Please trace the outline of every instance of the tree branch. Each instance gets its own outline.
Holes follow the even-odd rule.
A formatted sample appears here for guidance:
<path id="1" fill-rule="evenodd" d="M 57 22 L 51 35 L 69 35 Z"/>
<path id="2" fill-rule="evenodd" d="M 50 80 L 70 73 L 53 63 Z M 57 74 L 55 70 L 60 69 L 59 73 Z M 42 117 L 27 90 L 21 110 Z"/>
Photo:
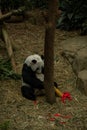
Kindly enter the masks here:
<path id="1" fill-rule="evenodd" d="M 12 15 L 23 13 L 25 9 L 25 7 L 20 7 L 19 9 L 15 10 L 12 11 L 5 14 L 0 15 L 0 21 L 3 21 L 8 18 Z"/>

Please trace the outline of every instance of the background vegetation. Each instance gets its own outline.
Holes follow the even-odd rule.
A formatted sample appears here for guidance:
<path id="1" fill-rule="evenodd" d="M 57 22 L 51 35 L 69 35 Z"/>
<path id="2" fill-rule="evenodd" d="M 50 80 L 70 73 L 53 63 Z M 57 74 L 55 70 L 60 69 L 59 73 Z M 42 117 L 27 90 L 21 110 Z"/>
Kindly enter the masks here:
<path id="1" fill-rule="evenodd" d="M 0 58 L 0 80 L 3 80 L 11 78 L 14 79 L 21 79 L 21 75 L 17 74 L 16 75 L 12 69 L 12 67 L 9 59 L 4 59 Z"/>
<path id="2" fill-rule="evenodd" d="M 60 2 L 60 4 L 59 9 L 62 10 L 62 13 L 57 23 L 57 27 L 62 29 L 69 30 L 81 28 L 82 30 L 82 27 L 85 31 L 85 27 L 87 30 L 87 13 L 86 15 L 87 9 L 87 0 L 83 1 L 84 0 L 61 0 L 63 1 L 59 0 Z"/>
<path id="3" fill-rule="evenodd" d="M 87 13 L 86 15 L 87 9 L 87 0 L 83 1 L 85 0 L 59 0 L 58 2 L 59 8 L 62 12 L 59 19 L 57 21 L 57 28 L 63 29 L 66 30 L 79 29 L 79 28 L 81 29 L 81 33 L 84 34 L 86 34 L 87 32 Z M 10 11 L 10 10 L 19 8 L 21 6 L 26 6 L 26 9 L 30 10 L 36 8 L 42 9 L 46 9 L 47 7 L 47 0 L 7 0 L 9 1 L 5 0 L 1 0 L 0 3 L 2 12 Z"/>

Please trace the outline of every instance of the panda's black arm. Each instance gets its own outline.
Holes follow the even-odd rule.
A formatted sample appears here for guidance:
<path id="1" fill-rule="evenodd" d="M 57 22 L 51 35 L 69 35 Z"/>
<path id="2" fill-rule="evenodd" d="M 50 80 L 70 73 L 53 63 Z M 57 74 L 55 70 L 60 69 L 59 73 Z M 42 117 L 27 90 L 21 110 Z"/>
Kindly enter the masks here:
<path id="1" fill-rule="evenodd" d="M 26 74 L 23 74 L 23 81 L 28 84 L 32 86 L 34 88 L 42 89 L 43 87 L 43 82 L 38 79 L 34 77 L 30 77 Z"/>
<path id="2" fill-rule="evenodd" d="M 22 70 L 22 77 L 24 82 L 30 85 L 34 88 L 42 89 L 43 87 L 43 82 L 36 78 L 35 72 L 32 71 L 31 68 L 27 67 L 27 65 L 25 63 Z"/>

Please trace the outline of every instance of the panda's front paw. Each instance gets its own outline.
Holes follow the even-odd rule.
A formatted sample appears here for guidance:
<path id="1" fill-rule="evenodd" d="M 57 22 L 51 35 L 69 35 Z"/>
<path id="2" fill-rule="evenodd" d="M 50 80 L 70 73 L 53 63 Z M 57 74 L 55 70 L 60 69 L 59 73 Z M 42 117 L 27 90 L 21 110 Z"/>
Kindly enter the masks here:
<path id="1" fill-rule="evenodd" d="M 41 81 L 43 82 L 44 80 L 44 74 L 40 73 L 36 73 L 36 77 Z"/>

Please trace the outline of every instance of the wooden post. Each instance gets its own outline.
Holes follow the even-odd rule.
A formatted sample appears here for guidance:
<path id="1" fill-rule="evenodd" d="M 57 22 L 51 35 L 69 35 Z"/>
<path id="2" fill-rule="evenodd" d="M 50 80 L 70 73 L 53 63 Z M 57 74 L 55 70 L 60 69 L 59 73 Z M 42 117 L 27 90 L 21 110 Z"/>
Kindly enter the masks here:
<path id="1" fill-rule="evenodd" d="M 54 42 L 55 34 L 56 20 L 56 16 L 58 4 L 58 1 L 56 0 L 48 0 L 48 16 L 46 28 L 45 35 L 45 41 L 44 50 L 45 62 L 44 60 L 45 66 L 45 71 L 44 69 L 45 73 L 44 71 L 45 75 L 44 80 L 44 85 L 46 93 L 46 98 L 49 103 L 52 104 L 56 102 L 55 93 L 54 86 L 53 81 L 54 83 Z"/>

